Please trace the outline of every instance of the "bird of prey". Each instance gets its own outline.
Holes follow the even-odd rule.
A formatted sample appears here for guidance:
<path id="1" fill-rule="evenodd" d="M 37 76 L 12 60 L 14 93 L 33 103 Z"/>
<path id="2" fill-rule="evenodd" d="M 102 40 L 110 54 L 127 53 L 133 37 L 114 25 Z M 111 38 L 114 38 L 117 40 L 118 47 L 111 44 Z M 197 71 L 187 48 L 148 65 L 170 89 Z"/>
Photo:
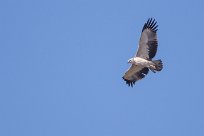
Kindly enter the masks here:
<path id="1" fill-rule="evenodd" d="M 156 71 L 161 71 L 163 67 L 162 61 L 160 60 L 152 60 L 152 58 L 156 55 L 158 43 L 157 38 L 157 28 L 158 26 L 156 21 L 154 20 L 156 19 L 149 18 L 147 22 L 144 24 L 141 35 L 139 43 L 139 47 L 135 56 L 134 57 L 129 59 L 128 62 L 132 64 L 131 66 L 126 72 L 122 78 L 127 82 L 125 83 L 132 87 L 135 83 L 137 81 L 143 78 L 148 74 L 149 70 L 150 70 L 154 73 L 156 73 Z"/>

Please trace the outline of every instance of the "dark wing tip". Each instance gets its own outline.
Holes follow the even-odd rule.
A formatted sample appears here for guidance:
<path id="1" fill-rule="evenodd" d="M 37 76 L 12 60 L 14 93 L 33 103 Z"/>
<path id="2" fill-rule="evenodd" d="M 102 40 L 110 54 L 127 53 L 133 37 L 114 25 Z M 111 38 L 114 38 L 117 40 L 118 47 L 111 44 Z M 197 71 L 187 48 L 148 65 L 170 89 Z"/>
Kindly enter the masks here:
<path id="1" fill-rule="evenodd" d="M 125 79 L 124 76 L 122 77 L 124 81 L 125 81 L 127 85 L 133 87 L 133 85 L 134 85 L 136 81 L 133 81 Z"/>
<path id="2" fill-rule="evenodd" d="M 149 29 L 156 33 L 158 29 L 156 28 L 158 27 L 157 22 L 155 19 L 151 18 L 149 18 L 146 23 L 145 23 L 143 27 L 142 32 L 146 29 Z"/>

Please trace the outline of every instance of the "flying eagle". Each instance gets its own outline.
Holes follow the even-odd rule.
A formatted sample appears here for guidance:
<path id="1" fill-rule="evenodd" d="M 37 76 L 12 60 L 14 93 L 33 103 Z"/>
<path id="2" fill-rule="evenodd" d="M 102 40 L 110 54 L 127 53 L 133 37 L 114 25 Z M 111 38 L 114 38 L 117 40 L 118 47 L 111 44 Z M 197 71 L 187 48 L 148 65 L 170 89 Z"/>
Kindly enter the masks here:
<path id="1" fill-rule="evenodd" d="M 157 38 L 157 28 L 158 26 L 156 21 L 154 20 L 156 19 L 149 18 L 147 22 L 144 24 L 141 35 L 139 43 L 139 47 L 135 56 L 134 57 L 129 59 L 128 62 L 132 64 L 131 67 L 130 67 L 122 78 L 127 82 L 125 83 L 132 87 L 135 83 L 137 81 L 143 78 L 148 74 L 149 70 L 149 69 L 154 73 L 156 73 L 156 71 L 161 71 L 163 67 L 162 61 L 160 60 L 152 60 L 152 58 L 156 55 L 158 43 Z"/>

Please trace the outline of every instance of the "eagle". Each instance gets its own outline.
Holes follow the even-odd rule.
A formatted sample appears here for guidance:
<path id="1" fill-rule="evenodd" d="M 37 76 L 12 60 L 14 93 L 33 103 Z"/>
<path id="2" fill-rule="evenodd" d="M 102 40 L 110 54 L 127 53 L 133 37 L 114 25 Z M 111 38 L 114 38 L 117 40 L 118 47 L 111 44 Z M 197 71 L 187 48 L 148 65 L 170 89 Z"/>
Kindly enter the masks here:
<path id="1" fill-rule="evenodd" d="M 150 18 L 149 18 L 145 24 L 144 24 L 139 42 L 139 47 L 134 57 L 129 59 L 128 62 L 128 63 L 132 64 L 129 69 L 125 72 L 124 76 L 122 77 L 124 81 L 125 81 L 127 85 L 133 87 L 136 81 L 143 79 L 148 73 L 150 69 L 153 73 L 155 73 L 162 70 L 163 68 L 163 64 L 161 60 L 152 60 L 155 56 L 157 51 L 158 43 L 157 36 L 157 32 L 158 28 L 157 21 L 154 20 L 156 19 Z"/>

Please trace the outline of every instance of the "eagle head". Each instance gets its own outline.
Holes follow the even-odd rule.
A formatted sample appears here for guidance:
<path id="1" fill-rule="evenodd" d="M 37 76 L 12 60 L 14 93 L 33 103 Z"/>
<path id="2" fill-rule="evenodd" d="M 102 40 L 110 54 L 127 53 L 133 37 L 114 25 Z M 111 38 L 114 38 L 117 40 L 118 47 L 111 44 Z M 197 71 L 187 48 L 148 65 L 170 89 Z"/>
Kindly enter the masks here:
<path id="1" fill-rule="evenodd" d="M 132 58 L 128 60 L 128 63 L 132 63 L 131 64 L 134 62 L 134 58 Z"/>

